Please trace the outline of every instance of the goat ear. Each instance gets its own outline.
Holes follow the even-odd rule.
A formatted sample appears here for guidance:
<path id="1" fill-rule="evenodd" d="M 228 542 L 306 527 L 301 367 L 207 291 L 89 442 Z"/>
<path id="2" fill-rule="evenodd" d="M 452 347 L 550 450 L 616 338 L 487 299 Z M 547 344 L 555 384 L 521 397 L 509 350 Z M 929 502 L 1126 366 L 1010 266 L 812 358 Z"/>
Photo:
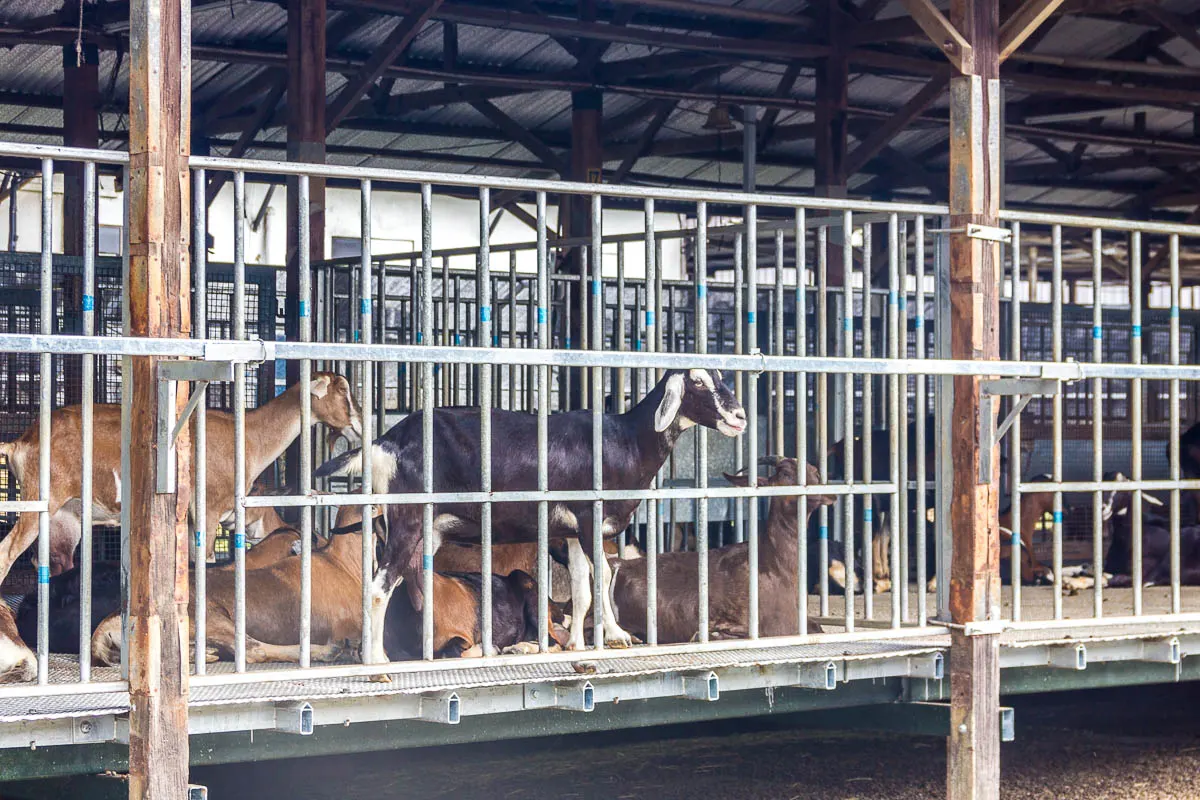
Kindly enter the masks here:
<path id="1" fill-rule="evenodd" d="M 684 389 L 684 376 L 680 374 L 674 374 L 665 382 L 663 398 L 655 414 L 654 425 L 656 432 L 663 432 L 673 423 L 681 407 Z"/>
<path id="2" fill-rule="evenodd" d="M 329 375 L 323 375 L 313 379 L 310 384 L 311 395 L 319 399 L 325 397 L 329 389 L 331 379 Z"/>

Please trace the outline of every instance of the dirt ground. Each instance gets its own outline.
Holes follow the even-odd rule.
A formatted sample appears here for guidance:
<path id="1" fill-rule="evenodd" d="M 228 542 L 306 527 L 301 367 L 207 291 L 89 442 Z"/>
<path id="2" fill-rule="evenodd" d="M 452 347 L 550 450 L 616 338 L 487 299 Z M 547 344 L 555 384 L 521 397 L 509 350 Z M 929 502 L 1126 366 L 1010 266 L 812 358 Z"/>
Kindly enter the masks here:
<path id="1" fill-rule="evenodd" d="M 936 738 L 804 730 L 801 717 L 753 720 L 449 748 L 197 769 L 192 780 L 207 785 L 214 800 L 277 798 L 320 800 L 427 798 L 530 800 L 548 798 L 663 800 L 702 798 L 805 800 L 912 800 L 944 796 L 945 740 Z M 1171 800 L 1200 797 L 1200 719 L 1196 714 L 1200 686 L 1166 686 L 1025 697 L 1005 701 L 1016 708 L 1017 741 L 1003 746 L 1001 797 L 1009 800 Z"/>

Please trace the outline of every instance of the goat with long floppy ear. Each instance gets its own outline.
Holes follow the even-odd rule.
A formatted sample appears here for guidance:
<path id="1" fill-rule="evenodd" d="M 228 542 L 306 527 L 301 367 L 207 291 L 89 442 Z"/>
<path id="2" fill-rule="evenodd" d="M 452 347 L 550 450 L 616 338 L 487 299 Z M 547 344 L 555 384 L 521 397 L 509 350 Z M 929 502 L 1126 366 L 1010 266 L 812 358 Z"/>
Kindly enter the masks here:
<path id="1" fill-rule="evenodd" d="M 684 374 L 675 374 L 668 377 L 664 384 L 663 397 L 655 412 L 654 421 L 654 430 L 660 433 L 666 431 L 675 420 L 682 404 L 684 391 Z"/>

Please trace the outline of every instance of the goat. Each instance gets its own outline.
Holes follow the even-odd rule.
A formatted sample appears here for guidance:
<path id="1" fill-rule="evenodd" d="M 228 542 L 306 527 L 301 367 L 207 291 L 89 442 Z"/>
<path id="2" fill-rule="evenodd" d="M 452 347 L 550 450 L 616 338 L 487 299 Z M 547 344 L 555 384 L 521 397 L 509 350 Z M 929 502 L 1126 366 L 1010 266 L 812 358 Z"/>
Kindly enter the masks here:
<path id="1" fill-rule="evenodd" d="M 436 657 L 470 657 L 482 655 L 481 629 L 482 625 L 481 602 L 483 577 L 478 573 L 434 573 L 434 652 Z M 491 574 L 493 597 L 493 645 L 503 652 L 530 651 L 520 645 L 538 639 L 537 582 L 525 571 L 517 569 L 506 575 Z M 422 651 L 422 612 L 414 607 L 407 593 L 393 595 L 385 616 L 384 649 L 389 659 L 394 661 L 419 659 Z M 552 603 L 550 607 L 551 638 L 560 647 L 567 642 L 563 629 L 555 623 L 563 621 L 561 607 Z"/>
<path id="2" fill-rule="evenodd" d="M 773 496 L 766 523 L 766 534 L 760 541 L 758 557 L 760 634 L 767 636 L 798 634 L 797 582 L 798 548 L 797 536 L 798 496 Z M 657 641 L 662 644 L 692 641 L 698 634 L 698 556 L 696 552 L 666 552 L 657 556 Z M 708 551 L 710 628 L 724 638 L 740 638 L 748 635 L 748 608 L 749 544 L 744 542 Z M 620 563 L 613 580 L 613 598 L 620 622 L 636 635 L 645 638 L 647 622 L 647 561 L 640 559 Z M 765 486 L 797 485 L 798 481 L 798 461 L 771 455 L 758 463 L 775 467 L 775 473 L 760 483 Z M 808 497 L 808 515 L 819 506 L 834 503 L 834 497 L 814 495 Z M 748 476 L 724 474 L 727 480 L 737 486 L 748 486 Z M 817 468 L 807 465 L 808 484 L 820 484 Z M 807 631 L 821 633 L 820 626 L 810 621 Z"/>
<path id="3" fill-rule="evenodd" d="M 48 496 L 49 514 L 56 517 L 70 499 L 82 497 L 81 476 L 82 406 L 68 406 L 52 412 L 50 449 L 56 463 L 48 493 L 40 493 L 38 484 L 39 432 L 36 422 L 15 441 L 0 444 L 0 449 L 26 497 Z M 246 489 L 298 437 L 300 430 L 301 397 L 298 383 L 265 405 L 246 412 Z M 120 406 L 99 404 L 94 406 L 93 496 L 94 522 L 98 525 L 119 525 L 120 508 Z M 215 525 L 233 507 L 235 490 L 231 466 L 234 452 L 233 414 L 211 410 L 208 414 L 207 449 L 206 519 Z M 361 432 L 361 420 L 346 379 L 333 373 L 314 373 L 311 384 L 313 418 L 336 430 Z M 0 583 L 7 575 L 16 558 L 28 548 L 38 535 L 38 512 L 24 512 L 8 536 L 0 541 Z M 58 574 L 70 565 L 61 559 L 51 562 L 51 574 Z M 209 536 L 206 556 L 211 562 L 216 541 Z M 60 554 L 63 549 L 52 544 L 52 551 Z"/>
<path id="4" fill-rule="evenodd" d="M 889 543 L 890 529 L 885 523 L 891 508 L 891 498 L 888 494 L 872 497 L 871 546 L 873 584 L 876 592 L 885 592 L 891 589 L 891 572 Z M 881 480 L 891 475 L 890 447 L 891 439 L 889 430 L 878 430 L 871 431 L 871 480 Z M 925 463 L 926 479 L 932 482 L 935 478 L 936 425 L 931 415 L 925 422 Z M 845 479 L 845 440 L 832 443 L 828 450 L 830 460 L 828 473 L 831 479 Z M 916 423 L 911 421 L 908 426 L 908 438 L 909 446 L 907 454 L 908 476 L 915 480 L 917 471 L 916 446 Z M 854 437 L 854 480 L 864 481 L 864 443 L 862 437 Z M 853 500 L 856 519 L 863 519 L 862 499 L 858 497 Z M 866 541 L 860 541 L 855 551 L 860 552 Z M 910 502 L 908 507 L 913 508 L 916 503 Z"/>
<path id="5" fill-rule="evenodd" d="M 4 602 L 0 601 L 0 683 L 31 681 L 37 676 L 37 657 L 24 642 L 18 632 L 12 612 Z"/>
<path id="6" fill-rule="evenodd" d="M 1181 472 L 1184 478 L 1195 479 L 1200 478 L 1200 422 L 1196 422 L 1181 435 L 1179 441 L 1179 460 Z M 1181 525 L 1188 526 L 1200 523 L 1200 492 L 1185 489 L 1181 494 L 1181 508 L 1180 515 Z"/>
<path id="7" fill-rule="evenodd" d="M 1033 536 L 1036 526 L 1046 514 L 1053 511 L 1053 491 L 1039 492 L 1026 490 L 1021 492 L 1020 517 L 1020 580 L 1023 584 L 1052 583 L 1054 579 L 1052 571 L 1037 560 L 1033 547 Z M 1000 514 L 998 527 L 1000 534 L 1001 579 L 1011 581 L 1012 518 L 1013 510 L 1011 506 Z M 1031 482 L 1052 481 L 1051 475 L 1041 474 L 1032 478 Z"/>
<path id="8" fill-rule="evenodd" d="M 77 654 L 79 650 L 79 618 L 82 593 L 79 568 L 73 568 L 49 579 L 49 652 Z M 120 566 L 99 562 L 93 568 L 91 587 L 91 627 L 95 627 L 105 618 L 115 613 L 119 615 L 121 599 Z M 24 598 L 17 609 L 15 618 L 18 632 L 23 640 L 33 649 L 38 645 L 38 594 L 34 592 Z"/>
<path id="9" fill-rule="evenodd" d="M 729 436 L 739 436 L 746 428 L 746 413 L 715 369 L 669 370 L 656 386 L 628 413 L 603 415 L 603 487 L 607 489 L 643 489 L 649 486 L 684 430 L 698 423 Z M 422 507 L 408 504 L 387 506 L 389 535 L 372 583 L 372 642 L 363 645 L 365 663 L 386 662 L 382 639 L 384 615 L 395 587 L 404 579 L 414 607 L 421 610 Z M 433 409 L 433 489 L 437 492 L 480 490 L 480 411 L 467 408 Z M 492 410 L 493 457 L 492 489 L 499 492 L 537 489 L 537 418 L 526 413 Z M 549 446 L 546 466 L 550 491 L 577 490 L 592 486 L 592 412 L 585 410 L 550 415 L 546 424 Z M 371 445 L 373 488 L 376 492 L 405 493 L 420 491 L 423 485 L 423 411 L 407 416 Z M 592 602 L 584 551 L 593 545 L 592 502 L 549 502 L 549 536 L 569 539 L 573 614 L 569 650 L 584 648 L 584 621 Z M 472 542 L 479 540 L 479 506 L 465 503 L 435 504 L 432 550 L 436 552 L 444 538 Z M 534 541 L 537 533 L 537 503 L 499 503 L 492 509 L 492 534 L 495 542 Z M 627 527 L 640 500 L 618 500 L 603 503 L 602 536 L 612 538 Z M 315 475 L 361 475 L 363 455 L 360 447 L 321 465 Z M 619 626 L 610 608 L 605 608 L 604 638 L 615 646 L 630 646 L 632 637 Z M 606 559 L 601 559 L 602 597 L 596 601 L 610 606 L 611 569 Z"/>
<path id="10" fill-rule="evenodd" d="M 1104 561 L 1104 571 L 1112 575 L 1106 584 L 1115 587 L 1127 587 L 1133 584 L 1133 540 L 1134 530 L 1132 509 L 1133 491 L 1119 490 L 1113 493 L 1107 504 L 1109 508 L 1110 542 Z M 1144 586 L 1169 583 L 1171 576 L 1171 543 L 1170 526 L 1167 520 L 1145 514 L 1142 520 L 1142 573 L 1140 578 Z M 1183 526 L 1180 530 L 1180 576 L 1182 585 L 1200 585 L 1200 553 L 1196 550 L 1200 541 L 1200 526 Z M 1162 507 L 1162 501 L 1144 492 L 1142 498 L 1145 504 Z M 1118 473 L 1111 477 L 1106 474 L 1105 479 L 1120 481 L 1125 477 Z"/>

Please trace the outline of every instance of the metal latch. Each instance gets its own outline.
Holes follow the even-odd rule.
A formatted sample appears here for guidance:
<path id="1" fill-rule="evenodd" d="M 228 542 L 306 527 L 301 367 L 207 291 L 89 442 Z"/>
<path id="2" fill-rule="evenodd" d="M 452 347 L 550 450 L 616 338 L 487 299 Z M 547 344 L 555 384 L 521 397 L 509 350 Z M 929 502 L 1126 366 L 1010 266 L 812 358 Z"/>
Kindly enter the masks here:
<path id="1" fill-rule="evenodd" d="M 1002 243 L 1012 243 L 1012 232 L 1007 228 L 983 225 L 976 223 L 969 223 L 964 227 L 930 229 L 929 232 L 935 234 L 964 234 L 969 238 Z"/>
<path id="2" fill-rule="evenodd" d="M 1051 378 L 1001 378 L 981 381 L 980 388 L 982 403 L 980 411 L 980 449 L 978 471 L 979 483 L 990 483 L 992 479 L 991 466 L 993 449 L 1003 438 L 1017 418 L 1034 396 L 1052 396 L 1060 393 L 1062 381 Z M 1014 401 L 1013 408 L 993 431 L 993 422 L 998 398 L 1004 396 L 1012 397 Z"/>
<path id="3" fill-rule="evenodd" d="M 156 491 L 160 494 L 170 494 L 176 491 L 175 473 L 176 441 L 179 434 L 196 408 L 205 398 L 208 384 L 214 382 L 228 382 L 233 380 L 233 366 L 232 362 L 210 361 L 163 361 L 158 364 L 157 398 L 158 408 Z M 178 420 L 174 420 L 174 413 L 178 382 L 195 382 L 196 386 Z"/>

